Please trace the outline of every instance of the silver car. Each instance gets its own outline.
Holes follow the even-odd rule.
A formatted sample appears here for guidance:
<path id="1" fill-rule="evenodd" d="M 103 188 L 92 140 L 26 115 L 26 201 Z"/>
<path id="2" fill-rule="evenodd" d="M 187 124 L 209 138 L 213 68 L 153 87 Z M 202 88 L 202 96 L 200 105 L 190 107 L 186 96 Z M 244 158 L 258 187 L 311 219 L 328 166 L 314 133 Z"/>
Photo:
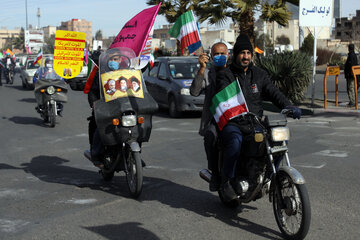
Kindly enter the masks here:
<path id="1" fill-rule="evenodd" d="M 20 76 L 22 83 L 22 87 L 25 89 L 29 89 L 33 90 L 34 88 L 33 77 L 37 69 L 40 67 L 38 63 L 36 61 L 35 63 L 36 57 L 37 56 L 28 56 L 25 62 L 25 65 L 21 67 L 21 71 Z"/>

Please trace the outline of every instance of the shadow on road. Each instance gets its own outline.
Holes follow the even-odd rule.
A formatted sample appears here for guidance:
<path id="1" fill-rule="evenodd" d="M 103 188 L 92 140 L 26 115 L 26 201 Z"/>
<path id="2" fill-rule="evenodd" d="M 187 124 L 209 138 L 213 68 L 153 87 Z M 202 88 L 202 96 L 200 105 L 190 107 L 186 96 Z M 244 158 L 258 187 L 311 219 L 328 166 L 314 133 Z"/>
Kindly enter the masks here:
<path id="1" fill-rule="evenodd" d="M 31 117 L 25 117 L 15 116 L 8 119 L 16 124 L 33 125 L 43 125 L 43 120 L 39 118 Z"/>
<path id="2" fill-rule="evenodd" d="M 36 103 L 36 99 L 34 98 L 25 98 L 18 100 L 21 102 L 33 103 Z"/>
<path id="3" fill-rule="evenodd" d="M 138 200 L 139 202 L 148 201 L 157 201 L 172 208 L 185 209 L 205 217 L 213 217 L 231 226 L 236 227 L 268 239 L 281 239 L 280 233 L 265 226 L 260 225 L 238 216 L 243 210 L 250 211 L 257 210 L 257 208 L 244 205 L 240 208 L 236 209 L 231 209 L 227 208 L 221 204 L 219 198 L 209 192 L 195 189 L 164 179 L 149 177 L 144 177 L 144 185 L 142 193 Z M 65 159 L 54 156 L 36 156 L 28 163 L 23 163 L 21 168 L 14 168 L 24 170 L 25 172 L 30 173 L 42 181 L 50 183 L 56 183 L 76 186 L 81 188 L 86 187 L 94 190 L 98 190 L 119 196 L 125 197 L 129 197 L 126 181 L 124 176 L 117 176 L 110 182 L 102 181 L 100 176 L 96 172 L 62 165 L 70 161 Z M 139 234 L 145 234 L 145 230 L 139 227 L 137 223 L 128 223 L 119 225 L 108 225 L 86 228 L 103 235 L 109 239 L 115 239 L 114 236 L 120 236 L 115 234 L 111 236 L 108 231 L 114 231 L 123 235 L 127 231 L 118 231 L 118 227 L 124 227 L 127 225 L 135 229 L 141 230 Z M 1 169 L 13 169 L 14 167 L 2 164 Z M 126 237 L 122 239 L 131 239 Z M 134 238 L 138 240 L 143 238 Z M 145 238 L 149 240 L 154 238 Z M 131 232 L 129 231 L 129 237 Z"/>
<path id="4" fill-rule="evenodd" d="M 112 224 L 100 226 L 92 227 L 84 227 L 84 228 L 100 235 L 110 240 L 129 239 L 141 239 L 146 240 L 144 239 L 153 240 L 160 240 L 160 238 L 150 231 L 141 227 L 142 224 L 137 222 L 127 222 L 129 223 L 117 224 Z"/>

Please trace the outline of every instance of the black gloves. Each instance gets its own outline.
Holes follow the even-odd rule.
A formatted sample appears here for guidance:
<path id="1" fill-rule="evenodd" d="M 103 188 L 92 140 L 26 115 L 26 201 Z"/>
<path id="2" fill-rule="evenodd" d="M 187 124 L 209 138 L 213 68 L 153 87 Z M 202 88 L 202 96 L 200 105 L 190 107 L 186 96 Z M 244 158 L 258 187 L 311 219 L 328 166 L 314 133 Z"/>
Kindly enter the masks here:
<path id="1" fill-rule="evenodd" d="M 285 109 L 288 109 L 292 111 L 292 115 L 293 119 L 300 119 L 301 117 L 301 109 L 295 106 L 286 106 Z"/>

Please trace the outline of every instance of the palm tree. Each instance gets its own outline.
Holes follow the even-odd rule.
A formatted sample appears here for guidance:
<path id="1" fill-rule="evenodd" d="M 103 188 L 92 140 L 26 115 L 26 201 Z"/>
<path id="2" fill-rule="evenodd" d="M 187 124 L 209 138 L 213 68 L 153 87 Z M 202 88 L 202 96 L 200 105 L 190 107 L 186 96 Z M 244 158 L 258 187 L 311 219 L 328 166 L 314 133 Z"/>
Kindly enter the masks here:
<path id="1" fill-rule="evenodd" d="M 161 6 L 159 10 L 158 14 L 163 15 L 164 15 L 168 22 L 171 23 L 175 23 L 178 18 L 184 13 L 190 10 L 194 10 L 194 2 L 196 1 L 186 0 L 147 0 L 146 4 L 151 5 L 156 5 L 162 2 Z M 178 40 L 177 42 L 177 55 L 181 55 L 180 47 L 180 43 Z"/>
<path id="2" fill-rule="evenodd" d="M 291 12 L 286 7 L 285 3 L 289 2 L 299 6 L 299 0 L 276 0 L 272 5 L 268 1 L 260 0 L 194 0 L 194 10 L 200 21 L 201 22 L 208 20 L 210 24 L 223 24 L 227 18 L 231 18 L 234 22 L 238 24 L 240 32 L 248 35 L 253 43 L 255 38 L 254 27 L 255 20 L 254 15 L 257 10 L 261 12 L 261 19 L 271 22 L 275 21 L 284 27 L 287 23 L 291 16 Z"/>

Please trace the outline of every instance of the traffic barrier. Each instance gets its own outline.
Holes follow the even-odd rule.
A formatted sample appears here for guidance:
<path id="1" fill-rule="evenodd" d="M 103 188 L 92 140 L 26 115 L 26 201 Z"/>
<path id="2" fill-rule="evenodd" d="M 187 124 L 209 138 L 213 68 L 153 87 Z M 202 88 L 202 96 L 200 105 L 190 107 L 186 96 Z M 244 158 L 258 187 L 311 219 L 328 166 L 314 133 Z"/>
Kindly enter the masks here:
<path id="1" fill-rule="evenodd" d="M 340 73 L 340 67 L 338 66 L 330 66 L 326 68 L 326 71 L 324 77 L 324 107 L 326 110 L 327 106 L 327 77 L 330 76 L 336 76 L 335 87 L 335 105 L 338 106 L 338 81 Z"/>
<path id="2" fill-rule="evenodd" d="M 352 68 L 352 72 L 354 77 L 354 81 L 355 97 L 355 107 L 357 111 L 358 109 L 358 98 L 357 83 L 357 77 L 355 76 L 360 75 L 360 66 L 353 66 Z"/>

